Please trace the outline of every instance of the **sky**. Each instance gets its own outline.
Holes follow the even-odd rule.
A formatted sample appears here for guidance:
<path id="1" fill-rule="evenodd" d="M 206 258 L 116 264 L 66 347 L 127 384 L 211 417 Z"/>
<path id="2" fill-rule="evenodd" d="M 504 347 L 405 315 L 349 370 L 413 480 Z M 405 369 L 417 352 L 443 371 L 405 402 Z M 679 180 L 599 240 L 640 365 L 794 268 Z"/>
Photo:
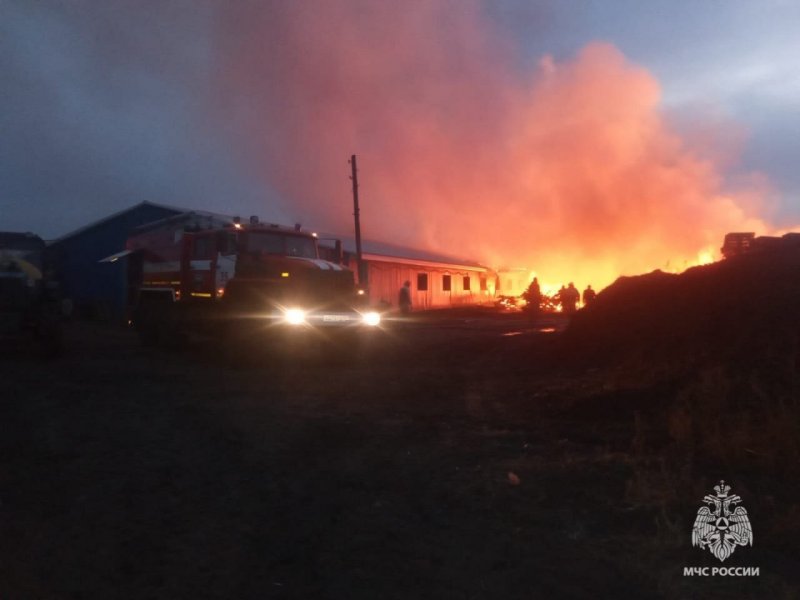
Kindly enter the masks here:
<path id="1" fill-rule="evenodd" d="M 175 1 L 0 1 L 0 230 L 30 230 L 51 239 L 142 201 L 235 214 L 348 234 L 353 229 L 348 156 L 358 154 L 364 236 L 471 258 L 496 266 L 525 266 L 552 280 L 610 282 L 615 276 L 661 268 L 672 271 L 716 256 L 723 234 L 736 229 L 770 233 L 794 228 L 800 221 L 800 91 L 800 38 L 796 34 L 800 3 L 791 1 L 689 0 L 421 0 Z"/>

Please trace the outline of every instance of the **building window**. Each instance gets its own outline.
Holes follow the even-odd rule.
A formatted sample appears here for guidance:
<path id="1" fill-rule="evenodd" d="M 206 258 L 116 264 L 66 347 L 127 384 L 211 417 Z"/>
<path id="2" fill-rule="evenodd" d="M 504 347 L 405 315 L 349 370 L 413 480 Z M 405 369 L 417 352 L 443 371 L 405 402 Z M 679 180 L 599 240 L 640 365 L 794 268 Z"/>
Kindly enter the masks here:
<path id="1" fill-rule="evenodd" d="M 418 273 L 417 278 L 417 291 L 428 291 L 428 273 Z"/>
<path id="2" fill-rule="evenodd" d="M 481 276 L 479 281 L 480 285 L 480 290 L 483 291 L 487 291 L 487 282 L 486 277 Z"/>
<path id="3" fill-rule="evenodd" d="M 443 291 L 451 291 L 451 276 L 449 275 L 444 275 L 443 277 L 442 284 L 443 288 L 442 286 Z"/>
<path id="4" fill-rule="evenodd" d="M 464 276 L 463 279 L 463 287 L 464 291 L 470 291 L 471 287 L 470 286 L 470 277 L 468 276 Z"/>

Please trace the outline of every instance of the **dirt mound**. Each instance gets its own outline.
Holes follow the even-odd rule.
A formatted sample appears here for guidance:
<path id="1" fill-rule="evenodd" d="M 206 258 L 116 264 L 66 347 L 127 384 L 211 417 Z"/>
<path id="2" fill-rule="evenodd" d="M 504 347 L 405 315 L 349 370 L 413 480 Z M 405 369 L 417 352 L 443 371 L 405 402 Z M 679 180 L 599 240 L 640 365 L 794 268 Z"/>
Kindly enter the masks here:
<path id="1" fill-rule="evenodd" d="M 612 360 L 631 355 L 638 355 L 645 359 L 659 360 L 683 357 L 697 363 L 709 360 L 726 362 L 792 360 L 798 365 L 798 343 L 800 329 L 800 249 L 763 252 L 739 256 L 709 265 L 693 268 L 677 276 L 657 271 L 637 277 L 623 277 L 601 292 L 593 305 L 575 315 L 565 335 L 567 347 L 584 355 Z"/>
<path id="2" fill-rule="evenodd" d="M 800 453 L 800 250 L 783 248 L 737 256 L 675 275 L 658 272 L 620 279 L 597 296 L 596 303 L 575 315 L 562 339 L 561 356 L 586 371 L 604 374 L 609 396 L 596 395 L 577 408 L 609 421 L 633 416 L 635 433 L 631 447 L 634 454 L 641 443 L 670 460 L 672 465 L 687 465 L 686 473 L 674 470 L 675 488 L 692 484 L 691 469 L 718 469 L 725 464 L 794 481 Z M 619 398 L 630 392 L 630 402 L 620 404 Z M 575 367 L 576 379 L 582 373 Z"/>

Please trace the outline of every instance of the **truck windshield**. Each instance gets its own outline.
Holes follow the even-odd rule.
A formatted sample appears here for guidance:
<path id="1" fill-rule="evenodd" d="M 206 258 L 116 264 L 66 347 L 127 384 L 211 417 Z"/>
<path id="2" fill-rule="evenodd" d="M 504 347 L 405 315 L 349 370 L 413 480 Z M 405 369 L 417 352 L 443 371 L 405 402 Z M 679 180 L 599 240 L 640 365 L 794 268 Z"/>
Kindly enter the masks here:
<path id="1" fill-rule="evenodd" d="M 252 252 L 308 258 L 317 258 L 316 244 L 313 239 L 297 235 L 290 235 L 273 232 L 252 232 L 248 233 L 247 249 Z"/>

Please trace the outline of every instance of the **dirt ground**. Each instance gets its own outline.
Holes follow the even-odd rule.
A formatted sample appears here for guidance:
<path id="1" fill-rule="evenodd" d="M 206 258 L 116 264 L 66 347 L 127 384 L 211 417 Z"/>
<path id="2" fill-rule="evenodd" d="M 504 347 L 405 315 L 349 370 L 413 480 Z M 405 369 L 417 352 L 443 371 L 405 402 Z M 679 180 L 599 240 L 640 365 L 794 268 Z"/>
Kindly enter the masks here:
<path id="1" fill-rule="evenodd" d="M 520 314 L 442 313 L 396 328 L 361 351 L 351 348 L 281 360 L 268 352 L 242 361 L 213 343 L 196 341 L 181 350 L 146 349 L 129 330 L 102 324 L 71 323 L 66 334 L 67 356 L 46 363 L 21 347 L 7 344 L 0 357 L 2 452 L 0 479 L 0 599 L 225 598 L 797 598 L 799 590 L 797 467 L 770 460 L 756 447 L 747 462 L 675 443 L 681 420 L 661 430 L 659 410 L 689 390 L 712 389 L 720 375 L 712 369 L 696 374 L 696 381 L 633 378 L 609 367 L 570 363 L 557 350 L 565 319 L 553 315 L 533 324 Z M 720 566 L 717 560 L 690 544 L 692 524 L 703 497 L 721 479 L 729 481 L 751 514 L 755 544 L 738 549 L 724 566 L 760 567 L 760 577 L 684 577 L 684 566 Z"/>

